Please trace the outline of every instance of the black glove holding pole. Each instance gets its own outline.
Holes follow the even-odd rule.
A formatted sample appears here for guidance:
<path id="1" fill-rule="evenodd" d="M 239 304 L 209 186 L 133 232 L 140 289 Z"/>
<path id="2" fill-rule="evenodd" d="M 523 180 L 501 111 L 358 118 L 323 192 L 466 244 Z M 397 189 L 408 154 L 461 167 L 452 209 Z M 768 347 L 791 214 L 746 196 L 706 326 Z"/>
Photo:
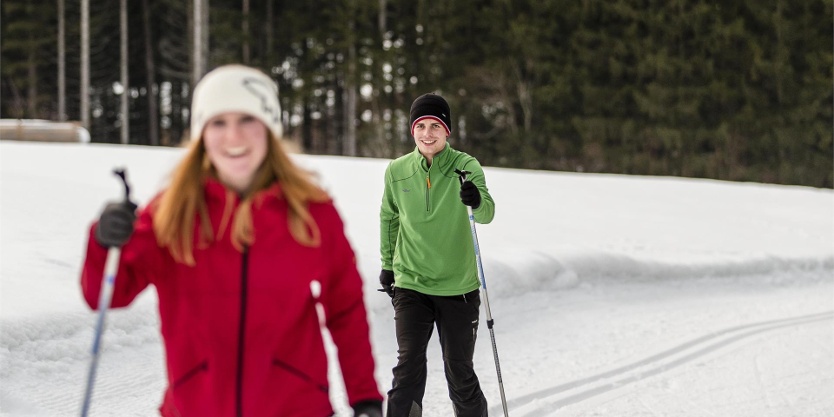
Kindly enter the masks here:
<path id="1" fill-rule="evenodd" d="M 475 184 L 466 178 L 471 172 L 459 169 L 455 169 L 455 173 L 459 175 L 459 180 L 461 184 L 460 195 L 462 203 L 475 209 L 479 207 L 481 203 L 481 197 L 480 192 Z"/>
<path id="2" fill-rule="evenodd" d="M 378 291 L 387 293 L 392 299 L 394 295 L 394 290 L 393 288 L 395 280 L 393 271 L 382 269 L 379 278 L 382 288 L 378 290 Z"/>
<path id="3" fill-rule="evenodd" d="M 382 401 L 367 400 L 369 401 L 361 401 L 353 405 L 352 407 L 354 411 L 354 417 L 382 417 Z"/>
<path id="4" fill-rule="evenodd" d="M 125 188 L 125 198 L 123 201 L 107 203 L 104 208 L 100 217 L 94 233 L 94 237 L 98 243 L 105 247 L 121 247 L 128 241 L 133 232 L 137 205 L 130 200 L 130 195 L 129 187 L 126 181 L 124 170 L 118 170 L 114 172 L 123 180 Z"/>
<path id="5" fill-rule="evenodd" d="M 460 195 L 461 201 L 466 205 L 476 209 L 480 206 L 481 202 L 481 196 L 479 191 L 476 185 L 472 181 L 466 180 L 461 184 Z"/>

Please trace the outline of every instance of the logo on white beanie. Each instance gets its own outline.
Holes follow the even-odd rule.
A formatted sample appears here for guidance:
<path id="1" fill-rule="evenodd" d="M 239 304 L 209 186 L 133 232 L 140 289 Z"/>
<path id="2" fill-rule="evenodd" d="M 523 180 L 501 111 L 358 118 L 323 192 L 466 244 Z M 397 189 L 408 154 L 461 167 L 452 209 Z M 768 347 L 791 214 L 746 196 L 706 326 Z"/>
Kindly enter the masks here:
<path id="1" fill-rule="evenodd" d="M 257 69 L 241 65 L 226 65 L 217 68 L 208 73 L 197 83 L 192 97 L 190 139 L 197 140 L 202 136 L 202 132 L 207 121 L 220 114 L 228 112 L 237 112 L 250 114 L 263 122 L 276 138 L 282 138 L 281 108 L 278 99 L 277 85 L 265 74 Z"/>

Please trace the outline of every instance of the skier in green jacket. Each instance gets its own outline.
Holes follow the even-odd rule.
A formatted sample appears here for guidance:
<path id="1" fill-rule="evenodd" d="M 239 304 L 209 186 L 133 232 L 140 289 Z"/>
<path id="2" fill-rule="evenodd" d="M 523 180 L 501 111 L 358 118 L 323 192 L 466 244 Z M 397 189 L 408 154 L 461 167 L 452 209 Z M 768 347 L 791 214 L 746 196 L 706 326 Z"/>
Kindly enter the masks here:
<path id="1" fill-rule="evenodd" d="M 385 187 L 380 212 L 381 272 L 380 277 L 381 289 L 391 296 L 394 307 L 398 348 L 398 363 L 393 369 L 393 384 L 388 394 L 387 417 L 408 417 L 421 416 L 427 373 L 426 350 L 435 325 L 439 336 L 449 394 L 457 417 L 487 417 L 487 403 L 473 368 L 473 357 L 479 320 L 480 292 L 475 255 L 466 205 L 472 207 L 475 222 L 490 223 L 494 216 L 494 203 L 488 191 L 482 167 L 474 157 L 454 149 L 447 143 L 452 125 L 449 105 L 441 96 L 429 93 L 416 98 L 410 109 L 411 132 L 417 146 L 414 151 L 391 162 L 385 172 Z M 457 170 L 470 172 L 462 185 Z"/>

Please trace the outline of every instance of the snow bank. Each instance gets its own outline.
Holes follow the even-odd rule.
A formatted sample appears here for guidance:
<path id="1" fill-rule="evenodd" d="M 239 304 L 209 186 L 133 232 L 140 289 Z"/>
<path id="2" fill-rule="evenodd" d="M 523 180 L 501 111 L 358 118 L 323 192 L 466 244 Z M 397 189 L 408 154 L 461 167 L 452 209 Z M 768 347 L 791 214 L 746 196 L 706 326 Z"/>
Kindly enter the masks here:
<path id="1" fill-rule="evenodd" d="M 496 217 L 492 224 L 477 226 L 488 289 L 492 295 L 515 296 L 533 291 L 567 288 L 602 280 L 633 281 L 674 280 L 704 277 L 770 276 L 777 280 L 791 272 L 810 272 L 800 275 L 823 280 L 834 272 L 834 191 L 825 189 L 662 177 L 644 177 L 485 168 L 489 189 L 496 202 Z M 3 318 L 44 311 L 44 306 L 16 296 L 46 281 L 56 285 L 42 296 L 47 310 L 84 311 L 80 300 L 45 301 L 75 285 L 88 225 L 106 201 L 120 196 L 120 184 L 111 173 L 114 167 L 126 167 L 134 198 L 144 204 L 165 185 L 170 170 L 182 155 L 183 149 L 136 146 L 22 143 L 2 141 L 0 147 L 2 158 L 2 287 Z M 372 311 L 388 307 L 387 300 L 377 296 L 378 256 L 378 210 L 387 160 L 325 156 L 296 155 L 296 161 L 316 173 L 335 199 L 356 252 Z M 38 284 L 24 278 L 36 270 L 42 275 Z"/>

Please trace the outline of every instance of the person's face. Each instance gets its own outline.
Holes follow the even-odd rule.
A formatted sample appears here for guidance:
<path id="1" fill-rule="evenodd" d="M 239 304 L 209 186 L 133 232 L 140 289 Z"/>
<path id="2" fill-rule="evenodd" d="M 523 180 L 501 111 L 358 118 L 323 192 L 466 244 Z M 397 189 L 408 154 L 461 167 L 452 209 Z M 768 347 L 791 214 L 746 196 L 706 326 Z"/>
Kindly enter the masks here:
<path id="1" fill-rule="evenodd" d="M 214 117 L 207 122 L 202 136 L 208 158 L 216 170 L 220 181 L 230 188 L 240 193 L 246 191 L 251 184 L 256 172 L 266 157 L 267 149 L 268 128 L 257 118 L 245 113 L 226 112 Z"/>
<path id="2" fill-rule="evenodd" d="M 418 149 L 423 156 L 430 160 L 438 153 L 444 149 L 447 141 L 446 131 L 443 125 L 437 120 L 431 118 L 427 118 L 417 122 L 414 126 L 413 131 L 413 135 Z"/>

